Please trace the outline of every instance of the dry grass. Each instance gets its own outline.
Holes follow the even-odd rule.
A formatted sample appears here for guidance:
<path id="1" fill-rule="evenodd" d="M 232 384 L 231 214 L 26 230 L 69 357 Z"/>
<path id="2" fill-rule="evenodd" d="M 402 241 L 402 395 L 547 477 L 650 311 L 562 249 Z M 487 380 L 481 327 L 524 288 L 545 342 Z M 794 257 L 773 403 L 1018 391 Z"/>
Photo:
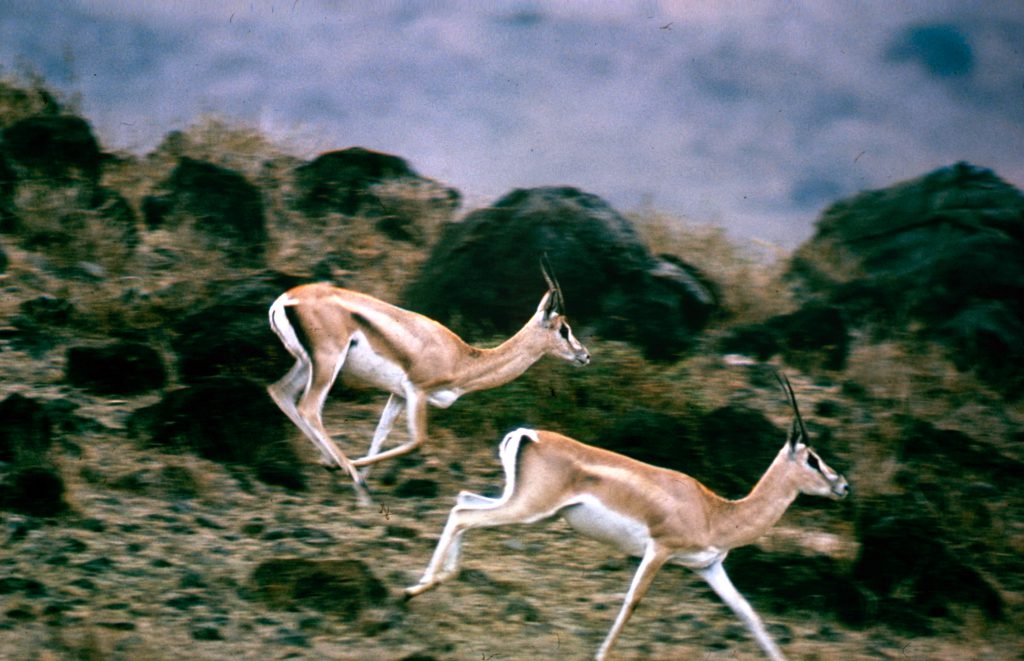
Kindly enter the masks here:
<path id="1" fill-rule="evenodd" d="M 500 435 L 516 424 L 546 425 L 587 441 L 636 408 L 664 412 L 685 421 L 727 404 L 743 404 L 765 412 L 781 428 L 790 416 L 780 393 L 751 378 L 754 370 L 727 365 L 706 346 L 673 364 L 652 364 L 630 345 L 596 340 L 588 342 L 595 362 L 579 371 L 554 360 L 541 361 L 519 379 L 499 389 L 474 394 L 447 411 L 431 411 L 431 445 L 413 460 L 409 476 L 437 478 L 447 495 L 461 488 L 498 488 L 501 473 L 492 451 Z M 45 293 L 68 299 L 76 309 L 75 340 L 105 338 L 129 328 L 160 330 L 166 320 L 210 300 L 212 282 L 258 275 L 232 265 L 187 223 L 172 231 L 141 228 L 138 249 L 129 252 L 96 212 L 84 210 L 77 191 L 40 182 L 20 188 L 16 202 L 25 225 L 40 235 L 74 232 L 74 240 L 26 248 L 9 237 L 0 237 L 11 264 L 1 278 L 0 315 L 11 320 L 21 302 Z M 312 220 L 295 210 L 292 171 L 298 160 L 251 128 L 209 119 L 169 138 L 146 157 L 123 156 L 106 166 L 102 184 L 122 193 L 137 212 L 183 155 L 242 171 L 263 192 L 268 224 L 267 268 L 307 278 L 322 259 L 326 277 L 389 300 L 397 300 L 451 217 L 452 209 L 437 205 L 437 187 L 400 180 L 373 189 L 394 214 L 413 219 L 414 242 L 389 239 L 375 225 L 377 217 L 330 214 Z M 903 493 L 896 476 L 905 468 L 894 456 L 903 430 L 898 418 L 905 413 L 946 429 L 956 429 L 1015 457 L 1022 453 L 1013 443 L 1024 424 L 1024 402 L 1006 403 L 971 375 L 958 372 L 939 348 L 910 337 L 882 342 L 858 336 L 844 373 L 808 375 L 785 365 L 809 423 L 830 433 L 829 459 L 837 455 L 858 497 Z M 118 521 L 122 506 L 167 509 L 164 499 L 119 491 L 110 485 L 144 467 L 184 466 L 195 476 L 200 496 L 194 505 L 212 519 L 223 517 L 225 531 L 209 546 L 233 552 L 231 571 L 240 578 L 271 544 L 238 536 L 239 521 L 267 516 L 329 528 L 340 542 L 331 552 L 381 553 L 373 569 L 392 583 L 411 580 L 429 555 L 449 502 L 392 501 L 399 523 L 418 530 L 413 541 L 382 540 L 379 517 L 338 507 L 351 493 L 317 473 L 309 495 L 285 495 L 259 484 L 247 493 L 223 469 L 198 460 L 161 456 L 137 448 L 122 429 L 127 410 L 153 401 L 109 402 L 77 395 L 83 416 L 100 422 L 104 430 L 64 465 L 76 508 Z M 581 656 L 591 653 L 629 581 L 624 572 L 602 569 L 607 554 L 557 530 L 475 537 L 468 562 L 494 577 L 514 575 L 512 593 L 520 602 L 534 598 L 564 643 Z M 698 226 L 668 215 L 646 210 L 630 218 L 654 252 L 678 255 L 719 285 L 727 315 L 716 324 L 753 323 L 792 310 L 795 298 L 781 278 L 786 256 L 731 241 L 721 228 Z M 505 598 L 461 582 L 402 616 L 409 619 L 376 639 L 342 627 L 310 637 L 332 657 L 422 649 L 421 639 L 462 641 L 461 651 L 487 652 L 496 620 L 504 621 Z M 645 604 L 621 649 L 623 658 L 667 658 L 681 650 L 714 658 L 732 658 L 732 651 L 705 653 L 706 631 L 681 617 L 695 608 L 721 630 L 725 620 L 714 603 L 678 601 L 677 576 L 666 576 Z M 150 604 L 155 616 L 140 617 L 141 629 L 125 637 L 89 623 L 58 629 L 31 644 L 43 658 L 157 658 L 166 639 L 192 646 L 185 614 L 176 614 L 174 636 L 160 631 L 167 609 Z M 10 349 L 0 353 L 3 390 L 52 399 L 66 398 L 60 346 L 38 359 Z M 790 648 L 810 658 L 827 658 L 822 649 L 856 656 L 904 658 L 907 648 L 880 627 L 865 631 L 842 630 L 839 644 L 807 640 L 823 623 L 786 618 L 798 635 Z M 330 401 L 327 414 L 343 441 L 364 448 L 384 399 L 372 406 Z M 955 658 L 987 638 L 982 626 L 969 625 L 911 648 L 915 654 Z M 220 594 L 243 612 L 226 630 L 237 648 L 264 653 L 257 636 L 265 613 L 240 602 L 235 588 Z M 0 82 L 0 124 L 43 109 L 46 101 L 36 90 L 13 100 Z M 841 538 L 847 552 L 856 545 L 849 525 L 836 510 L 815 510 L 808 515 L 819 528 Z M 537 553 L 522 553 L 508 561 L 499 555 L 515 544 L 552 551 L 557 561 L 544 563 L 551 586 L 537 584 Z M 172 557 L 201 536 L 175 537 L 163 529 L 149 541 Z M 999 519 L 993 528 L 1022 549 L 1019 521 Z M 523 650 L 540 639 L 524 622 L 512 627 Z M 82 261 L 100 265 L 104 277 L 67 277 Z M 89 542 L 114 558 L 125 552 L 101 534 Z M 816 404 L 839 402 L 835 418 L 814 415 Z M 202 553 L 212 575 L 224 571 L 220 555 Z M 153 590 L 136 576 L 130 581 L 139 596 L 152 600 Z M 998 657 L 1010 634 L 998 629 L 992 658 Z M 651 643 L 644 624 L 661 630 L 664 641 Z M 84 463 L 100 477 L 90 482 L 81 475 Z M 752 655 L 753 647 L 745 638 L 734 646 Z M 657 605 L 677 615 L 658 619 Z M 581 571 L 567 571 L 560 560 Z"/>
<path id="2" fill-rule="evenodd" d="M 718 226 L 693 224 L 685 219 L 650 210 L 629 215 L 629 219 L 654 253 L 665 253 L 675 255 L 698 269 L 719 286 L 726 320 L 730 323 L 755 323 L 792 310 L 794 303 L 790 290 L 782 281 L 781 277 L 786 266 L 786 255 L 779 248 L 765 245 L 741 244 L 729 238 L 724 229 Z"/>

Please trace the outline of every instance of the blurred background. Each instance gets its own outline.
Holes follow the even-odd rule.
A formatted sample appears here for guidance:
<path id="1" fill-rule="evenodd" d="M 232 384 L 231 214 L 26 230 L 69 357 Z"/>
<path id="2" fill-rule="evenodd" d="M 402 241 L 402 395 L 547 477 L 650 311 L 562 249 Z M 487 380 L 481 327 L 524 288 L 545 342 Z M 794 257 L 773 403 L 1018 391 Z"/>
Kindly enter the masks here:
<path id="1" fill-rule="evenodd" d="M 1022 113 L 1024 106 L 1024 12 L 1015 0 L 845 3 L 490 2 L 365 3 L 309 0 L 143 3 L 65 1 L 6 4 L 0 11 L 0 62 L 8 73 L 36 72 L 57 90 L 76 97 L 106 147 L 144 153 L 158 144 L 167 131 L 187 127 L 206 114 L 240 120 L 308 156 L 333 148 L 358 145 L 402 155 L 419 171 L 455 186 L 475 202 L 491 201 L 511 188 L 566 184 L 585 188 L 627 211 L 649 206 L 791 248 L 810 236 L 814 216 L 834 198 L 898 181 L 959 160 L 983 164 L 1017 185 L 1024 181 Z"/>
<path id="2" fill-rule="evenodd" d="M 853 496 L 840 503 L 802 496 L 759 542 L 731 553 L 725 567 L 791 659 L 1020 659 L 1024 590 L 1024 405 L 1023 11 L 1015 2 L 797 3 L 358 3 L 289 1 L 232 3 L 6 2 L 0 10 L 0 655 L 13 659 L 315 658 L 368 659 L 590 658 L 609 628 L 637 564 L 563 525 L 473 531 L 460 578 L 405 606 L 396 597 L 423 571 L 457 491 L 501 492 L 498 439 L 518 425 L 545 428 L 693 476 L 729 499 L 748 493 L 782 445 L 792 415 L 773 373 L 788 374 L 817 451 L 852 483 Z M 561 283 L 572 327 L 594 357 L 585 369 L 543 359 L 514 382 L 431 412 L 425 448 L 374 470 L 369 485 L 379 508 L 359 508 L 346 478 L 317 468 L 315 451 L 265 394 L 291 363 L 266 321 L 269 303 L 293 284 L 325 279 L 427 314 L 480 346 L 492 346 L 525 324 L 546 288 L 538 263 L 546 253 Z M 760 651 L 732 615 L 692 573 L 671 567 L 661 573 L 617 644 L 617 659 L 760 658 Z M 351 457 L 368 447 L 385 395 L 338 385 L 324 409 L 327 428 Z"/>

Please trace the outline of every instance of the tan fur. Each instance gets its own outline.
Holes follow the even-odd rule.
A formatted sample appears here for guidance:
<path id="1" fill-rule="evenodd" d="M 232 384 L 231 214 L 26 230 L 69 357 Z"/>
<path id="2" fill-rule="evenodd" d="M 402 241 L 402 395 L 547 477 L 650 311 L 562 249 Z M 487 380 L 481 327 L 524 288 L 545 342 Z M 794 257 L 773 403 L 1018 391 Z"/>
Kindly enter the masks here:
<path id="1" fill-rule="evenodd" d="M 742 620 L 771 659 L 783 658 L 754 611 L 732 585 L 721 564 L 731 549 L 751 543 L 776 523 L 800 492 L 842 499 L 848 491 L 847 481 L 818 459 L 820 470 L 813 469 L 806 461 L 812 450 L 801 442 L 802 420 L 763 476 L 745 499 L 731 500 L 722 498 L 688 475 L 646 464 L 622 455 L 587 445 L 552 431 L 516 430 L 502 442 L 503 449 L 511 442 L 521 443 L 517 460 L 503 455 L 507 479 L 515 475 L 514 489 L 500 500 L 488 499 L 464 492 L 453 509 L 433 557 L 419 583 L 405 590 L 408 598 L 423 593 L 457 574 L 462 536 L 472 528 L 533 522 L 561 514 L 574 528 L 643 558 L 621 609 L 596 658 L 605 658 L 660 567 L 667 562 L 689 567 L 703 577 Z"/>
<path id="2" fill-rule="evenodd" d="M 545 294 L 535 314 L 519 332 L 495 348 L 473 348 L 445 326 L 425 316 L 360 293 L 324 283 L 297 286 L 284 294 L 271 308 L 271 324 L 298 361 L 292 371 L 268 389 L 275 402 L 317 446 L 327 464 L 345 468 L 354 479 L 362 501 L 369 502 L 355 469 L 416 450 L 426 439 L 426 405 L 447 406 L 466 393 L 496 387 L 515 379 L 545 354 L 582 364 L 589 362 L 589 353 L 574 337 L 556 306 L 562 295 L 553 288 Z M 382 389 L 392 394 L 366 456 L 350 461 L 323 427 L 321 418 L 324 399 L 338 375 L 346 382 Z M 410 434 L 407 443 L 386 451 L 379 451 L 398 413 L 406 409 Z M 291 346 L 282 326 L 293 327 L 300 346 Z M 281 311 L 291 309 L 291 320 Z"/>

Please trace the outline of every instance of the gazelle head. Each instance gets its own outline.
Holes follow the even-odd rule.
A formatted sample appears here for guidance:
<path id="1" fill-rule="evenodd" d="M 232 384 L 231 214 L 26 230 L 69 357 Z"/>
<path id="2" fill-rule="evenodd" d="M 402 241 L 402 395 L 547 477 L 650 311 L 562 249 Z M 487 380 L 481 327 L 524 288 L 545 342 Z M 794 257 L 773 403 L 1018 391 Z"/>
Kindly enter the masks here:
<path id="1" fill-rule="evenodd" d="M 809 444 L 809 436 L 799 411 L 791 385 L 785 376 L 776 374 L 778 379 L 786 392 L 793 410 L 794 416 L 785 446 L 780 454 L 785 453 L 789 466 L 796 469 L 794 473 L 797 485 L 801 493 L 827 497 L 838 500 L 846 497 L 850 491 L 847 480 L 827 465 Z"/>
<path id="2" fill-rule="evenodd" d="M 546 340 L 545 353 L 565 360 L 578 365 L 587 365 L 590 361 L 589 351 L 575 337 L 565 316 L 565 306 L 562 291 L 559 284 L 550 272 L 546 257 L 541 262 L 542 273 L 548 285 L 548 290 L 542 298 L 535 314 L 535 321 L 544 332 Z"/>

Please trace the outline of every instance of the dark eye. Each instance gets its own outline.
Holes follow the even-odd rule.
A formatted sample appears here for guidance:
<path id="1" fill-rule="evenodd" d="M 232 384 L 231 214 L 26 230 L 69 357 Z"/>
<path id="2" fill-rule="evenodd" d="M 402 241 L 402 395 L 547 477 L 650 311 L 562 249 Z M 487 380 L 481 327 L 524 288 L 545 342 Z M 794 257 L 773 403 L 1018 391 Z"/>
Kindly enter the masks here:
<path id="1" fill-rule="evenodd" d="M 568 340 L 569 336 L 569 328 L 566 324 L 562 324 L 559 329 L 559 333 L 563 339 Z"/>
<path id="2" fill-rule="evenodd" d="M 820 464 L 818 459 L 814 453 L 809 453 L 808 456 L 807 462 L 810 467 L 819 472 L 821 472 Z"/>

